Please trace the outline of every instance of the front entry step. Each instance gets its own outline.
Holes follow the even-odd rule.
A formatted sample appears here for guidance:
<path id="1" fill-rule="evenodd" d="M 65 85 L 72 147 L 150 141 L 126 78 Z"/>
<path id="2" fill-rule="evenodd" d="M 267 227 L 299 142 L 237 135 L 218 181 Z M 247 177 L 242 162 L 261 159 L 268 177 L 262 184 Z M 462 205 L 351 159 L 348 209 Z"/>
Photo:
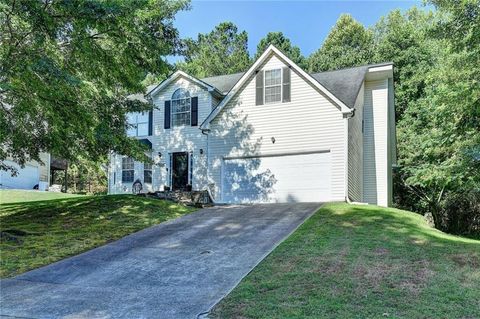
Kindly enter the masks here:
<path id="1" fill-rule="evenodd" d="M 209 192 L 205 190 L 206 191 L 157 191 L 153 193 L 143 194 L 138 194 L 141 196 L 146 196 L 160 199 L 165 200 L 169 200 L 191 206 L 199 207 L 203 207 L 212 206 L 213 204 L 212 198 L 210 197 Z"/>

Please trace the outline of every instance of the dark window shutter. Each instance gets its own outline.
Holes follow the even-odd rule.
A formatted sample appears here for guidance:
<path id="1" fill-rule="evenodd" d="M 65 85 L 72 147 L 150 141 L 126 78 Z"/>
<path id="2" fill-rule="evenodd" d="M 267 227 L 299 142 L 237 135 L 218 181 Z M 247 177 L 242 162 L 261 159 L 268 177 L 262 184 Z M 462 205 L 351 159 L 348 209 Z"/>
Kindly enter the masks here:
<path id="1" fill-rule="evenodd" d="M 153 132 L 153 110 L 150 110 L 149 113 L 148 131 L 148 135 L 150 136 L 154 135 L 152 134 Z"/>
<path id="2" fill-rule="evenodd" d="M 282 101 L 285 102 L 290 102 L 291 98 L 291 69 L 288 67 L 284 67 L 283 70 L 283 94 Z"/>
<path id="3" fill-rule="evenodd" d="M 169 129 L 170 128 L 170 124 L 171 120 L 170 121 L 171 115 L 171 101 L 165 101 L 165 105 L 164 120 L 164 127 L 165 129 Z"/>
<path id="4" fill-rule="evenodd" d="M 256 105 L 263 105 L 264 97 L 264 72 L 262 71 L 258 71 L 256 75 Z"/>
<path id="5" fill-rule="evenodd" d="M 191 126 L 197 126 L 198 124 L 198 97 L 192 97 L 191 100 Z"/>

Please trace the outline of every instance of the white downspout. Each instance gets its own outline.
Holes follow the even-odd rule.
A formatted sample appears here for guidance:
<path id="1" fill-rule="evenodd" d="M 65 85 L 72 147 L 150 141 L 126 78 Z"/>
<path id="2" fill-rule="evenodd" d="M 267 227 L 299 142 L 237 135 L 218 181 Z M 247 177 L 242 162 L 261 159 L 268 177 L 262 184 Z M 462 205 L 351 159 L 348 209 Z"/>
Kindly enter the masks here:
<path id="1" fill-rule="evenodd" d="M 348 155 L 349 149 L 348 144 L 349 123 L 349 119 L 353 118 L 355 114 L 355 109 L 353 108 L 350 113 L 344 113 L 344 160 L 345 165 L 344 170 L 344 182 L 345 180 L 344 190 L 345 202 L 350 203 L 351 203 L 351 199 L 350 201 L 348 190 L 349 192 L 348 181 L 348 175 L 349 171 L 348 168 L 349 160 Z"/>
<path id="2" fill-rule="evenodd" d="M 209 135 L 210 129 L 202 129 L 201 131 L 203 135 L 206 135 L 206 152 L 205 150 L 206 156 L 206 174 L 207 184 L 206 189 L 208 193 L 210 198 L 214 204 L 218 204 L 217 203 L 211 193 L 211 191 L 209 187 L 210 179 L 209 161 L 210 157 L 209 146 Z"/>

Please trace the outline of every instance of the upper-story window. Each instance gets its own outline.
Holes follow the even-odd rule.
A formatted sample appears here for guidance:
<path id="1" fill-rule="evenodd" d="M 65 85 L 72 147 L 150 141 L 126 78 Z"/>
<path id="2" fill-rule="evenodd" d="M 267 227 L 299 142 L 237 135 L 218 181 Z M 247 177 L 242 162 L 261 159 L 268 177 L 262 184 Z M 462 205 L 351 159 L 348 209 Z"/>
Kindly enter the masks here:
<path id="1" fill-rule="evenodd" d="M 128 113 L 127 117 L 128 121 L 128 122 L 131 126 L 129 128 L 127 132 L 127 135 L 132 137 L 139 136 L 148 136 L 149 116 L 148 112 L 135 112 L 131 113 Z"/>
<path id="2" fill-rule="evenodd" d="M 190 93 L 186 90 L 182 88 L 178 88 L 172 95 L 171 108 L 171 121 L 172 127 L 183 126 L 189 126 L 191 123 L 191 100 Z"/>
<path id="3" fill-rule="evenodd" d="M 264 91 L 265 89 L 264 95 L 265 103 L 274 103 L 282 101 L 282 69 L 274 69 L 270 70 L 265 70 L 264 77 Z"/>

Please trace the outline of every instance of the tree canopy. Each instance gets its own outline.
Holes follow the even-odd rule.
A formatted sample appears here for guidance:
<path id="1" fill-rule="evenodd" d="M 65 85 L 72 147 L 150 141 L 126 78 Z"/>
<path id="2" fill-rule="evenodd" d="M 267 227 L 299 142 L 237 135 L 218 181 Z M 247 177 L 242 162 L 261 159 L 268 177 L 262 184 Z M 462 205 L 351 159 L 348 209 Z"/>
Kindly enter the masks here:
<path id="1" fill-rule="evenodd" d="M 395 79 L 395 107 L 397 120 L 400 120 L 409 103 L 417 100 L 424 95 L 425 79 L 425 73 L 429 71 L 435 63 L 437 59 L 437 53 L 440 48 L 441 44 L 430 36 L 431 31 L 434 26 L 434 16 L 432 12 L 426 12 L 415 7 L 402 14 L 400 10 L 395 10 L 383 17 L 373 26 L 372 30 L 374 37 L 374 43 L 372 50 L 374 57 L 371 62 L 393 62 L 395 66 L 394 81 Z"/>
<path id="2" fill-rule="evenodd" d="M 346 14 L 342 14 L 328 35 L 321 47 L 308 58 L 308 68 L 310 72 L 315 72 L 326 71 L 370 63 L 373 59 L 373 36 L 371 31 L 367 29 L 350 15 Z"/>
<path id="3" fill-rule="evenodd" d="M 184 49 L 183 51 L 184 61 L 176 64 L 177 68 L 199 78 L 241 72 L 246 70 L 250 64 L 250 60 L 248 52 L 248 37 L 246 31 L 239 32 L 237 26 L 230 22 L 223 22 L 216 26 L 213 31 L 207 34 L 198 34 L 197 39 L 186 39 L 184 42 Z"/>
<path id="4" fill-rule="evenodd" d="M 480 228 L 480 152 L 480 1 L 459 1 L 442 0 L 432 2 L 438 9 L 438 20 L 430 31 L 431 38 L 438 40 L 435 52 L 437 61 L 428 71 L 418 75 L 424 79 L 423 96 L 408 103 L 403 118 L 398 122 L 399 162 L 402 166 L 401 172 L 404 184 L 418 202 L 412 203 L 413 208 L 430 212 L 433 216 L 437 227 L 451 231 L 464 232 L 476 224 Z"/>
<path id="5" fill-rule="evenodd" d="M 258 59 L 270 44 L 272 44 L 279 49 L 293 61 L 297 64 L 302 67 L 306 67 L 306 58 L 302 55 L 300 50 L 297 46 L 293 46 L 289 38 L 288 38 L 281 32 L 269 32 L 265 37 L 261 39 L 257 46 L 257 50 L 254 59 Z"/>
<path id="6" fill-rule="evenodd" d="M 480 230 L 480 108 L 480 2 L 476 0 L 455 1 L 451 0 L 432 0 L 435 11 L 420 10 L 415 7 L 403 13 L 397 9 L 384 16 L 369 30 L 346 14 L 341 16 L 320 49 L 308 58 L 310 72 L 321 71 L 372 63 L 394 62 L 395 100 L 397 131 L 398 162 L 400 167 L 395 174 L 395 204 L 419 212 L 432 214 L 436 227 L 453 232 L 462 233 Z"/>
<path id="7" fill-rule="evenodd" d="M 81 157 L 93 160 L 100 159 L 111 151 L 126 155 L 142 153 L 142 148 L 136 140 L 126 137 L 125 112 L 143 110 L 151 106 L 125 99 L 128 94 L 143 91 L 142 80 L 149 71 L 160 75 L 169 69 L 162 57 L 176 52 L 178 44 L 178 33 L 172 24 L 175 13 L 188 7 L 188 3 L 184 1 L 158 0 L 118 1 L 69 1 L 0 1 L 0 108 L 0 163 L 2 170 L 7 168 L 4 160 L 8 157 L 21 164 L 30 159 L 39 160 L 39 152 L 47 151 L 69 160 Z"/>

